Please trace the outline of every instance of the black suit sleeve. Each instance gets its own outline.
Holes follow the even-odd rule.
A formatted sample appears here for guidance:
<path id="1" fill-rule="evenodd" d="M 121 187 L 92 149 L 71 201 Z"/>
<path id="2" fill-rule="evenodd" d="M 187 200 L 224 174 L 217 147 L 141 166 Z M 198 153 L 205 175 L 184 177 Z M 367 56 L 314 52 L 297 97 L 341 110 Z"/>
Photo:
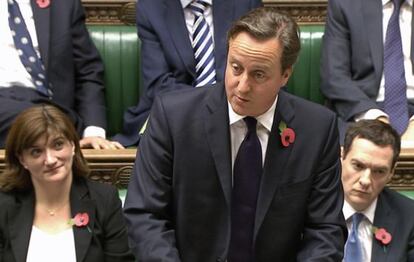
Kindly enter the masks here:
<path id="1" fill-rule="evenodd" d="M 128 188 L 124 212 L 126 217 L 132 250 L 139 261 L 159 261 L 161 260 L 167 262 L 180 261 L 179 253 L 176 247 L 174 224 L 172 211 L 173 207 L 172 188 L 173 152 L 168 123 L 165 112 L 161 103 L 160 99 L 156 99 L 153 106 L 148 126 L 140 145 L 137 155 L 135 165 Z"/>
<path id="2" fill-rule="evenodd" d="M 308 201 L 305 224 L 302 234 L 301 246 L 297 255 L 297 261 L 341 261 L 343 256 L 343 248 L 346 241 L 347 231 L 342 213 L 343 199 L 343 191 L 341 181 L 341 165 L 339 155 L 339 146 L 337 130 L 337 123 L 335 118 L 332 114 L 330 128 L 328 132 L 321 134 L 322 137 L 326 137 L 326 142 L 324 147 L 321 152 L 317 167 L 313 176 L 313 182 Z"/>

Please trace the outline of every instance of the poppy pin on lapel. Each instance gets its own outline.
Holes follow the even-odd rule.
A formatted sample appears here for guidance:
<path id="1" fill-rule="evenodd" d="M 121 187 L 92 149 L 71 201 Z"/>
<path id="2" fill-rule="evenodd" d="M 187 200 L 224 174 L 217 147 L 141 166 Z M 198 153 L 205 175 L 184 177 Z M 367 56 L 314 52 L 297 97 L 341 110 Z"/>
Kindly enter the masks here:
<path id="1" fill-rule="evenodd" d="M 279 125 L 279 131 L 281 139 L 281 142 L 284 147 L 288 147 L 289 145 L 294 143 L 295 139 L 296 136 L 294 131 L 292 128 L 288 128 L 285 122 L 281 121 Z"/>
<path id="2" fill-rule="evenodd" d="M 36 0 L 36 2 L 38 6 L 38 7 L 42 8 L 46 8 L 49 7 L 50 3 L 50 0 Z"/>

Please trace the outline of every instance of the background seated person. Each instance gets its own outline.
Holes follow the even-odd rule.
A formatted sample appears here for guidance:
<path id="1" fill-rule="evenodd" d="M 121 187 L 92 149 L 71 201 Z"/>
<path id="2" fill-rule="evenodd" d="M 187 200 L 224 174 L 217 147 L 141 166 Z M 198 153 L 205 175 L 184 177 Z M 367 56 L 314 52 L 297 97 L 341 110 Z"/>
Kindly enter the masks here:
<path id="1" fill-rule="evenodd" d="M 85 26 L 85 17 L 80 0 L 59 0 L 47 1 L 9 0 L 0 2 L 0 53 L 3 61 L 0 66 L 0 148 L 4 148 L 6 136 L 11 124 L 16 116 L 25 109 L 42 102 L 51 102 L 61 107 L 70 115 L 83 138 L 80 143 L 82 147 L 105 148 L 121 148 L 120 144 L 105 140 L 106 121 L 103 79 L 103 64 Z"/>
<path id="2" fill-rule="evenodd" d="M 226 58 L 226 34 L 232 22 L 250 10 L 261 5 L 261 0 L 163 0 L 156 1 L 151 0 L 139 0 L 137 4 L 136 15 L 138 35 L 142 44 L 141 49 L 142 74 L 144 87 L 138 104 L 129 108 L 124 115 L 124 123 L 123 132 L 113 138 L 125 146 L 138 145 L 139 137 L 147 120 L 155 97 L 163 92 L 196 87 L 223 81 Z"/>
<path id="3" fill-rule="evenodd" d="M 351 124 L 346 133 L 344 146 L 342 152 L 342 180 L 345 196 L 345 201 L 343 209 L 349 232 L 347 242 L 345 246 L 345 262 L 374 261 L 414 261 L 414 201 L 386 187 L 386 183 L 392 178 L 400 150 L 400 136 L 390 125 L 377 120 L 362 120 L 356 123 Z M 381 228 L 387 232 L 376 231 Z M 383 236 L 383 240 L 376 238 Z"/>
<path id="4" fill-rule="evenodd" d="M 89 171 L 81 151 L 77 134 L 73 125 L 66 115 L 56 108 L 48 105 L 39 105 L 28 109 L 19 114 L 12 125 L 6 143 L 6 167 L 0 178 L 0 261 L 64 261 L 109 261 L 135 261 L 128 246 L 127 231 L 117 190 L 113 186 L 90 181 L 86 177 Z"/>
<path id="5" fill-rule="evenodd" d="M 321 67 L 321 90 L 340 117 L 339 126 L 342 141 L 348 124 L 361 119 L 378 119 L 390 123 L 402 137 L 403 141 L 414 141 L 414 66 L 414 37 L 412 24 L 413 0 L 371 0 L 329 0 L 322 52 Z"/>

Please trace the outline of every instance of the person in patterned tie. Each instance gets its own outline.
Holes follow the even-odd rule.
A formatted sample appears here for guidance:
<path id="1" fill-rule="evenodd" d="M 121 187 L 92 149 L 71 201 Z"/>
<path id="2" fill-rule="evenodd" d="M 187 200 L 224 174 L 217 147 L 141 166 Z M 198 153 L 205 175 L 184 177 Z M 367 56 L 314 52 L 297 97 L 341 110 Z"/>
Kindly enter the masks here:
<path id="1" fill-rule="evenodd" d="M 106 120 L 103 79 L 103 64 L 86 28 L 84 11 L 80 0 L 7 0 L 0 3 L 0 55 L 3 61 L 0 65 L 0 148 L 4 148 L 4 143 L 11 123 L 18 113 L 30 107 L 40 103 L 50 103 L 59 107 L 69 115 L 75 124 L 80 135 L 82 147 L 105 148 L 123 148 L 119 143 L 106 140 Z"/>
<path id="2" fill-rule="evenodd" d="M 136 15 L 138 34 L 141 43 L 141 54 L 142 72 L 136 72 L 141 73 L 143 81 L 143 92 L 140 92 L 140 99 L 137 105 L 128 108 L 124 115 L 123 131 L 113 138 L 125 146 L 138 145 L 140 138 L 140 134 L 144 131 L 153 101 L 158 94 L 176 90 L 182 90 L 223 81 L 226 57 L 226 34 L 232 22 L 249 11 L 262 5 L 261 0 L 157 0 L 139 0 L 137 4 Z"/>
<path id="3" fill-rule="evenodd" d="M 355 237 L 360 244 L 357 251 L 359 258 L 355 258 L 351 242 L 353 238 L 351 233 L 345 246 L 345 261 L 356 262 L 362 261 L 366 262 L 373 261 L 414 261 L 414 201 L 385 186 L 392 178 L 400 151 L 400 136 L 390 125 L 377 120 L 362 120 L 350 125 L 346 133 L 341 156 L 342 164 L 342 181 L 345 197 L 343 211 L 349 231 L 352 232 L 352 218 L 355 213 L 361 216 Z"/>
<path id="4" fill-rule="evenodd" d="M 321 91 L 327 99 L 330 106 L 338 115 L 338 124 L 342 144 L 347 127 L 350 123 L 364 119 L 378 119 L 392 125 L 400 134 L 403 142 L 414 142 L 414 53 L 413 0 L 329 0 L 325 29 L 323 39 L 320 73 L 321 77 Z"/>

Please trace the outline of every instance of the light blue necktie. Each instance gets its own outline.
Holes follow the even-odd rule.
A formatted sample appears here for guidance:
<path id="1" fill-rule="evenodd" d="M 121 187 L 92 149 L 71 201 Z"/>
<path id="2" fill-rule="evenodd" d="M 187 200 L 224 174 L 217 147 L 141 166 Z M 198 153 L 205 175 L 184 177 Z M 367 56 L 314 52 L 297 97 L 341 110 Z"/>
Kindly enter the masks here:
<path id="1" fill-rule="evenodd" d="M 363 214 L 359 213 L 355 213 L 352 217 L 352 228 L 345 246 L 345 254 L 344 261 L 347 262 L 362 262 L 362 249 L 360 241 L 358 237 L 358 227 L 364 216 Z"/>
<path id="2" fill-rule="evenodd" d="M 20 60 L 32 78 L 34 84 L 37 91 L 46 96 L 51 96 L 50 89 L 47 88 L 47 78 L 44 67 L 40 59 L 35 50 L 29 33 L 19 7 L 15 0 L 8 0 L 9 24 L 10 30 L 11 30 L 15 46 L 16 49 L 19 55 Z"/>
<path id="3" fill-rule="evenodd" d="M 215 63 L 214 56 L 214 50 L 213 39 L 211 31 L 204 17 L 204 12 L 208 5 L 209 4 L 201 0 L 196 0 L 191 3 L 188 7 L 193 13 L 195 16 L 192 39 L 192 45 L 193 47 L 196 65 L 196 71 L 197 79 L 196 77 L 195 87 L 203 86 L 207 84 L 214 84 L 216 81 Z"/>
<path id="4" fill-rule="evenodd" d="M 404 133 L 408 125 L 409 120 L 408 111 L 408 105 L 406 93 L 406 84 L 403 53 L 402 49 L 401 32 L 400 34 L 399 19 L 400 7 L 403 1 L 399 0 L 393 0 L 394 5 L 394 9 L 388 24 L 385 43 L 384 46 L 384 77 L 385 85 L 384 110 L 389 116 L 391 125 L 395 128 L 400 135 Z"/>

